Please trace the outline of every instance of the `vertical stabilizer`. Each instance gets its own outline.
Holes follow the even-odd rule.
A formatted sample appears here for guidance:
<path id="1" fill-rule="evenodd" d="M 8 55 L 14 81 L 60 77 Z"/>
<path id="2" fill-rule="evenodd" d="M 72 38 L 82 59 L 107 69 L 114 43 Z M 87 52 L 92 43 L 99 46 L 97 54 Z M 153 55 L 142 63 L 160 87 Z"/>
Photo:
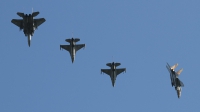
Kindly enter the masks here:
<path id="1" fill-rule="evenodd" d="M 183 68 L 181 69 L 180 70 L 176 72 L 179 76 L 183 70 Z"/>
<path id="2" fill-rule="evenodd" d="M 178 63 L 172 66 L 171 67 L 172 71 L 173 70 L 178 66 Z"/>

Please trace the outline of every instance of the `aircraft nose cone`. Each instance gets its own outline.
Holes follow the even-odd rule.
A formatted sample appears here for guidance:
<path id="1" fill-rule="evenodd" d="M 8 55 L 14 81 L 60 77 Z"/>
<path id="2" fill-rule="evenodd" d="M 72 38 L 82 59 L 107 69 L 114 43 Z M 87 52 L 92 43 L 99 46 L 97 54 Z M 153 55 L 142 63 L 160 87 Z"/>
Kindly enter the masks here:
<path id="1" fill-rule="evenodd" d="M 72 63 L 73 63 L 75 59 L 75 57 L 73 56 L 71 57 Z"/>
<path id="2" fill-rule="evenodd" d="M 29 40 L 28 45 L 30 48 L 30 42 Z"/>
<path id="3" fill-rule="evenodd" d="M 74 58 L 72 58 L 72 64 L 74 62 Z"/>
<path id="4" fill-rule="evenodd" d="M 116 84 L 112 84 L 113 88 L 115 85 Z"/>

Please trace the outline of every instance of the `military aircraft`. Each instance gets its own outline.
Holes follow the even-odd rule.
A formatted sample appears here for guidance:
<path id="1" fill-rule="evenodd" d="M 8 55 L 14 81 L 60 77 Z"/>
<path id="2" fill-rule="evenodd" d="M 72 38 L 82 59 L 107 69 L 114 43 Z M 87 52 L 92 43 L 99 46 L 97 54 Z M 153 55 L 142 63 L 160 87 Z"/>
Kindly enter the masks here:
<path id="1" fill-rule="evenodd" d="M 69 39 L 66 39 L 65 41 L 70 43 L 70 45 L 60 45 L 60 50 L 61 48 L 66 50 L 69 51 L 71 57 L 72 63 L 74 62 L 76 53 L 78 50 L 86 46 L 84 45 L 86 44 L 77 44 L 75 43 L 81 40 L 78 38 L 73 38 Z"/>
<path id="2" fill-rule="evenodd" d="M 172 87 L 174 86 L 176 91 L 177 91 L 178 98 L 180 98 L 181 94 L 181 89 L 182 91 L 181 87 L 184 87 L 184 84 L 180 81 L 178 77 L 183 70 L 183 68 L 176 72 L 175 73 L 175 69 L 178 65 L 178 63 L 170 67 L 170 66 L 167 62 L 167 66 L 166 66 L 170 74 L 170 76 Z"/>
<path id="3" fill-rule="evenodd" d="M 24 19 L 12 19 L 11 22 L 20 28 L 21 31 L 23 29 L 25 36 L 29 37 L 28 38 L 28 44 L 30 48 L 31 35 L 32 37 L 36 28 L 37 30 L 38 26 L 40 26 L 43 22 L 47 21 L 43 18 L 35 19 L 33 18 L 35 17 L 40 13 L 38 12 L 34 12 L 31 14 L 25 14 L 20 12 L 16 12 L 18 13 L 16 14 Z"/>
<path id="4" fill-rule="evenodd" d="M 115 81 L 117 76 L 121 73 L 125 71 L 126 73 L 126 68 L 121 68 L 117 69 L 116 67 L 122 64 L 118 63 L 115 63 L 114 62 L 110 63 L 105 64 L 111 68 L 109 69 L 101 69 L 101 74 L 102 72 L 105 73 L 110 76 L 112 83 L 113 88 L 115 85 Z"/>
<path id="5" fill-rule="evenodd" d="M 167 68 L 170 74 L 171 83 L 172 87 L 175 86 L 175 80 L 180 74 L 183 70 L 183 68 L 176 72 L 175 73 L 175 69 L 178 65 L 178 63 L 170 67 L 171 66 L 167 63 L 166 69 Z"/>
<path id="6" fill-rule="evenodd" d="M 182 89 L 181 87 L 184 87 L 184 85 L 177 77 L 175 80 L 175 89 L 177 92 L 178 98 L 180 98 Z"/>

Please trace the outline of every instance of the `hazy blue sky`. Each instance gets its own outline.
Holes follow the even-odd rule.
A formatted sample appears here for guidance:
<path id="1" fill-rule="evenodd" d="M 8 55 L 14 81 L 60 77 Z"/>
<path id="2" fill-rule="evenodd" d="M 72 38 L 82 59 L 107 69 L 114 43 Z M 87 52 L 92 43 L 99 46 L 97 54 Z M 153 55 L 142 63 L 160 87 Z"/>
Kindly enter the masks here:
<path id="1" fill-rule="evenodd" d="M 128 0 L 124 1 L 114 0 L 84 0 L 80 1 L 74 0 L 44 0 L 1 0 L 0 5 L 1 9 L 0 46 L 1 53 L 0 60 L 0 112 L 176 112 L 196 112 L 200 111 L 199 106 L 200 96 L 200 72 L 199 68 L 200 46 L 200 13 L 199 0 L 167 0 L 163 1 L 159 0 Z M 40 14 L 35 18 L 40 18 L 44 17 L 47 20 L 35 32 L 31 42 L 31 48 L 28 47 L 27 39 L 17 26 L 11 23 L 11 19 L 20 19 L 16 12 L 32 13 L 32 6 L 34 11 L 40 11 Z M 180 80 L 184 83 L 185 87 L 182 90 L 182 97 L 178 99 L 175 89 L 171 87 L 169 74 L 166 68 L 166 61 L 171 65 L 179 63 L 177 70 L 181 68 L 184 69 L 180 76 Z M 59 44 L 67 44 L 64 39 L 72 37 L 72 31 L 75 37 L 80 38 L 80 44 L 85 43 L 87 48 L 77 51 L 75 62 L 72 65 L 69 53 L 66 50 L 60 51 Z M 126 67 L 127 72 L 118 76 L 113 89 L 109 75 L 100 75 L 100 69 L 108 68 L 105 64 L 113 61 L 120 62 L 122 67 Z"/>

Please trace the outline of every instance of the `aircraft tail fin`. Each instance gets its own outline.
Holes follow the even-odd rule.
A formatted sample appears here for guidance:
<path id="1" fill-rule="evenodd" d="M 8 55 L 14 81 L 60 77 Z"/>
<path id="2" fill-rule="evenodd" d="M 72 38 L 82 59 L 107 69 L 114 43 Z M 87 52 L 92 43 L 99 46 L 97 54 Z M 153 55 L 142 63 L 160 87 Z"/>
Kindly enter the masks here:
<path id="1" fill-rule="evenodd" d="M 17 15 L 21 17 L 24 17 L 24 13 L 18 12 L 17 11 Z"/>
<path id="2" fill-rule="evenodd" d="M 180 75 L 180 74 L 183 70 L 183 68 L 176 72 L 178 75 Z"/>
<path id="3" fill-rule="evenodd" d="M 33 12 L 32 15 L 34 17 L 35 17 L 40 13 L 38 12 Z"/>
<path id="4" fill-rule="evenodd" d="M 174 69 L 178 66 L 178 63 L 176 64 L 172 66 L 171 65 L 171 69 L 175 70 Z"/>

